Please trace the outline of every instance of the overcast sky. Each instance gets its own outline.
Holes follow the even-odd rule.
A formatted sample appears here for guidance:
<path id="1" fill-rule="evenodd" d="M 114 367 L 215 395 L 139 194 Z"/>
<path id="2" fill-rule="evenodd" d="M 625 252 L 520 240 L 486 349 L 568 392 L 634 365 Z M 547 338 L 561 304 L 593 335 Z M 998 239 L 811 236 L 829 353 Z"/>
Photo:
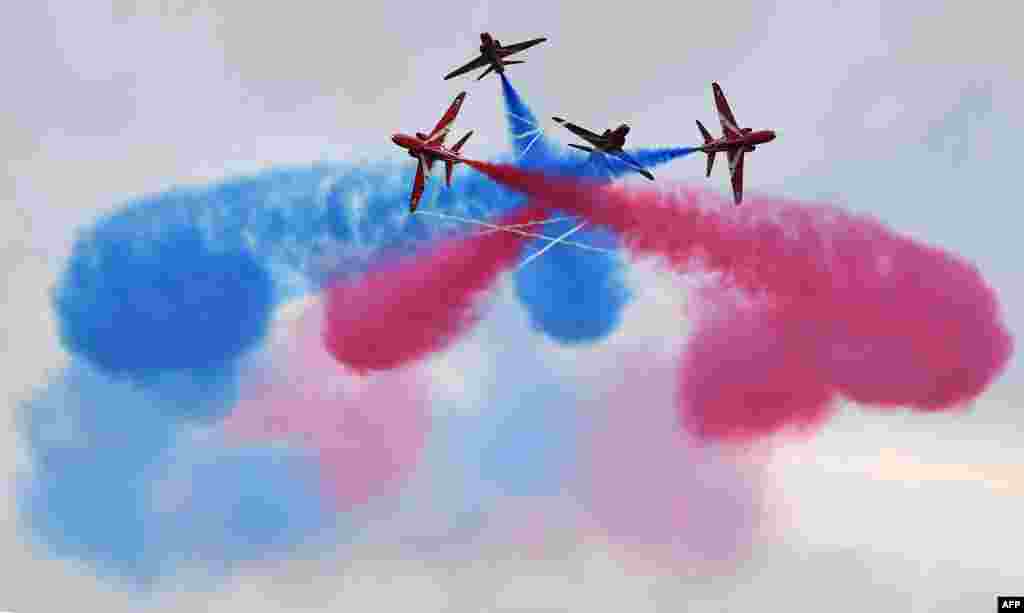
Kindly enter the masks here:
<path id="1" fill-rule="evenodd" d="M 996 288 L 1013 333 L 1024 330 L 1024 291 L 1020 283 L 1022 210 L 1017 192 L 1024 83 L 1016 6 L 1004 1 L 885 3 L 876 1 L 639 3 L 551 2 L 243 2 L 239 0 L 69 0 L 15 3 L 6 13 L 0 60 L 6 78 L 0 123 L 7 173 L 0 178 L 1 265 L 5 274 L 4 407 L 9 410 L 62 361 L 47 297 L 77 227 L 131 197 L 290 164 L 320 160 L 401 159 L 389 135 L 428 129 L 460 88 L 470 92 L 458 125 L 477 131 L 466 149 L 481 158 L 508 149 L 498 79 L 442 81 L 441 76 L 471 58 L 485 29 L 507 43 L 542 35 L 549 41 L 525 53 L 526 64 L 508 69 L 514 84 L 542 120 L 558 114 L 598 131 L 627 121 L 635 145 L 689 145 L 700 141 L 694 120 L 716 126 L 709 83 L 721 82 L 740 124 L 780 134 L 746 161 L 746 191 L 830 199 L 973 261 Z M 775 543 L 757 549 L 738 574 L 705 583 L 622 570 L 600 547 L 569 548 L 530 564 L 496 549 L 486 567 L 444 568 L 368 555 L 345 566 L 301 563 L 243 576 L 216 594 L 182 593 L 159 605 L 254 611 L 397 608 L 430 611 L 716 611 L 751 605 L 789 611 L 850 610 L 975 611 L 992 606 L 996 593 L 1024 592 L 1020 521 L 1024 508 L 1023 371 L 1016 356 L 1004 376 L 966 415 L 880 416 L 850 408 L 815 439 L 778 450 L 769 467 L 786 520 Z M 8 571 L 0 607 L 22 612 L 86 607 L 114 611 L 135 607 L 126 596 L 67 563 L 37 558 L 20 543 L 11 502 L 1 532 L 0 560 Z M 658 327 L 671 325 L 655 303 L 683 292 L 671 279 L 651 278 L 647 292 L 627 312 L 625 328 L 658 340 Z M 705 180 L 703 159 L 681 159 L 658 170 L 658 179 L 706 182 L 726 192 L 724 169 Z M 0 428 L 5 482 L 21 460 L 14 428 Z M 552 138 L 570 141 L 547 122 Z"/>

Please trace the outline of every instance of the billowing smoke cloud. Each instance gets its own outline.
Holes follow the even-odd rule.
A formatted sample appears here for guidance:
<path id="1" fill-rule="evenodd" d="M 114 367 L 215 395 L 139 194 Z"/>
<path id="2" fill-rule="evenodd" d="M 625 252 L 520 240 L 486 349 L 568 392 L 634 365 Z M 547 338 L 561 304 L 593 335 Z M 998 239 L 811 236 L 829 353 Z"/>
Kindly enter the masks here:
<path id="1" fill-rule="evenodd" d="M 680 398 L 681 416 L 696 434 L 712 438 L 747 438 L 819 421 L 838 395 L 863 404 L 933 411 L 961 407 L 982 392 L 1006 365 L 1014 344 L 1001 318 L 995 294 L 974 267 L 958 257 L 896 234 L 875 220 L 831 207 L 750 196 L 742 207 L 735 207 L 703 190 L 681 188 L 670 194 L 597 185 L 480 163 L 474 165 L 493 178 L 553 208 L 564 209 L 619 232 L 626 246 L 636 253 L 661 256 L 681 271 L 703 270 L 721 273 L 718 287 L 742 290 L 750 299 L 724 305 L 729 316 L 703 318 L 684 357 Z"/>
<path id="2" fill-rule="evenodd" d="M 296 557 L 308 552 L 321 553 L 330 545 L 335 521 L 329 501 L 320 493 L 320 476 L 315 458 L 306 448 L 263 445 L 236 445 L 227 440 L 221 431 L 202 437 L 185 437 L 167 456 L 158 470 L 153 472 L 145 506 L 141 509 L 146 522 L 149 545 L 144 555 L 151 557 L 164 556 L 163 572 L 160 578 L 167 585 L 179 584 L 173 576 L 190 571 L 191 576 L 205 577 L 208 586 L 213 587 L 241 567 Z"/>
<path id="3" fill-rule="evenodd" d="M 489 316 L 457 347 L 435 364 L 435 414 L 421 460 L 405 485 L 395 511 L 378 519 L 365 539 L 376 544 L 392 543 L 411 556 L 434 559 L 473 561 L 495 544 L 519 548 L 541 543 L 556 525 L 560 531 L 557 538 L 572 542 L 580 537 L 581 525 L 579 513 L 566 512 L 565 492 L 576 475 L 580 452 L 579 439 L 588 430 L 593 395 L 573 373 L 575 369 L 554 367 L 540 356 L 547 344 L 540 335 L 531 334 L 511 291 L 503 291 Z"/>
<path id="4" fill-rule="evenodd" d="M 600 532 L 633 564 L 645 559 L 667 568 L 715 572 L 739 561 L 754 543 L 760 526 L 769 517 L 761 489 L 761 475 L 751 459 L 708 446 L 678 429 L 674 406 L 676 365 L 662 358 L 652 358 L 649 352 L 632 349 L 618 353 L 613 370 L 601 372 L 601 390 L 593 426 L 585 434 L 575 487 L 585 510 Z"/>
<path id="5" fill-rule="evenodd" d="M 261 383 L 250 386 L 226 424 L 227 433 L 240 440 L 292 442 L 314 451 L 319 465 L 323 491 L 335 510 L 346 511 L 377 496 L 396 492 L 418 462 L 430 428 L 428 383 L 424 374 L 415 370 L 404 370 L 380 374 L 363 379 L 346 372 L 325 349 L 321 339 L 321 331 L 325 321 L 322 300 L 305 303 L 303 312 L 296 320 L 282 323 L 280 338 L 275 338 L 260 376 L 253 376 Z"/>
<path id="6" fill-rule="evenodd" d="M 172 374 L 186 372 L 214 387 L 231 378 L 234 360 L 256 345 L 264 336 L 275 300 L 273 281 L 265 265 L 241 245 L 208 241 L 199 225 L 156 208 L 174 205 L 157 200 L 137 209 L 129 209 L 106 218 L 79 239 L 54 297 L 62 339 L 67 349 L 107 373 L 153 384 Z"/>
<path id="7" fill-rule="evenodd" d="M 534 328 L 564 344 L 593 342 L 604 338 L 618 327 L 623 309 L 632 297 L 623 277 L 623 263 L 619 255 L 613 252 L 584 251 L 574 247 L 558 245 L 528 263 L 516 274 L 515 283 L 517 294 L 526 307 Z M 572 234 L 572 240 L 604 249 L 614 249 L 615 237 L 602 228 L 585 228 Z M 544 226 L 544 232 L 556 236 L 572 230 L 580 221 L 570 216 L 564 221 Z M 547 242 L 536 240 L 530 242 L 532 255 L 547 246 Z M 561 216 L 558 211 L 551 216 Z"/>
<path id="8" fill-rule="evenodd" d="M 295 399 L 281 392 L 262 405 L 254 401 L 266 372 L 255 366 L 277 305 L 339 281 L 352 282 L 380 262 L 425 253 L 433 240 L 473 233 L 473 226 L 406 213 L 415 165 L 375 164 L 325 164 L 274 170 L 205 187 L 176 189 L 130 201 L 80 234 L 53 296 L 63 346 L 73 355 L 72 363 L 26 404 L 24 425 L 34 469 L 22 478 L 21 514 L 39 543 L 56 554 L 85 561 L 102 573 L 147 585 L 191 565 L 208 574 L 259 558 L 274 559 L 318 534 L 333 512 L 394 491 L 419 461 L 420 438 L 428 428 L 419 386 L 405 371 L 376 376 L 368 387 L 343 388 L 352 424 L 339 426 L 326 417 L 338 390 L 291 404 L 291 428 L 241 439 L 233 429 L 226 440 L 216 420 L 274 406 L 278 409 Z M 613 330 L 628 295 L 618 278 L 618 261 L 584 259 L 563 245 L 519 272 L 520 294 L 536 328 L 562 343 L 601 339 Z M 429 185 L 423 208 L 468 218 L 493 220 L 524 205 L 522 195 L 465 170 L 448 190 Z M 606 179 L 629 170 L 601 168 L 585 156 L 554 155 L 538 158 L 545 168 Z M 342 430 L 371 445 L 358 452 L 337 450 Z M 383 404 L 404 407 L 382 424 L 367 409 Z M 595 231 L 583 238 L 615 247 L 610 234 Z M 361 475 L 349 469 L 356 463 L 370 467 Z M 210 436 L 198 437 L 196 428 L 210 428 Z M 488 465 L 503 466 L 499 452 Z M 553 284 L 546 293 L 537 281 Z"/>
<path id="9" fill-rule="evenodd" d="M 22 426 L 31 460 L 30 470 L 21 476 L 20 515 L 34 542 L 54 554 L 86 562 L 101 575 L 136 588 L 153 587 L 185 567 L 195 567 L 202 575 L 217 574 L 236 564 L 282 554 L 318 532 L 327 520 L 315 481 L 315 463 L 288 449 L 228 449 L 215 436 L 192 441 L 190 432 L 177 427 L 181 410 L 173 406 L 180 401 L 111 377 L 86 364 L 75 363 L 23 407 Z"/>

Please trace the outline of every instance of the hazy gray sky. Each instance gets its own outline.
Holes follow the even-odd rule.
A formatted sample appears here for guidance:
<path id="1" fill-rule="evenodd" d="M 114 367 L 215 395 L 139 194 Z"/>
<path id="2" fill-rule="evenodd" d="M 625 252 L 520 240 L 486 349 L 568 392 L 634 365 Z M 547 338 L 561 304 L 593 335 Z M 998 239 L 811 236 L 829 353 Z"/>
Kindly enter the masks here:
<path id="1" fill-rule="evenodd" d="M 317 159 L 399 158 L 388 137 L 429 127 L 459 89 L 470 92 L 458 124 L 477 131 L 466 150 L 484 158 L 508 147 L 497 79 L 443 81 L 440 76 L 471 58 L 485 29 L 507 43 L 542 35 L 549 38 L 508 74 L 541 119 L 560 114 L 596 130 L 628 121 L 633 144 L 689 145 L 699 141 L 694 119 L 715 125 L 709 82 L 720 81 L 742 125 L 778 130 L 779 138 L 747 159 L 747 190 L 835 200 L 975 262 L 997 289 L 1013 332 L 1024 330 L 1020 232 L 1024 219 L 1016 189 L 1024 87 L 1016 6 L 1008 2 L 715 2 L 642 4 L 581 2 L 259 2 L 186 0 L 84 1 L 19 2 L 7 11 L 0 55 L 6 82 L 0 117 L 7 174 L 0 179 L 5 294 L 4 415 L 63 360 L 47 298 L 76 227 L 134 195 Z M 704 583 L 623 570 L 600 546 L 564 546 L 542 561 L 526 562 L 496 546 L 491 567 L 440 568 L 407 560 L 379 560 L 374 552 L 347 563 L 296 563 L 240 577 L 218 594 L 180 594 L 156 604 L 232 611 L 321 610 L 347 607 L 433 611 L 716 611 L 748 606 L 794 611 L 834 610 L 975 611 L 991 607 L 996 593 L 1021 593 L 1024 580 L 1020 518 L 1024 509 L 1024 456 L 1017 433 L 1024 431 L 1024 372 L 1017 357 L 999 383 L 964 416 L 880 416 L 849 409 L 816 439 L 779 450 L 769 465 L 786 525 L 772 544 L 758 548 L 739 574 Z M 125 596 L 66 563 L 38 558 L 20 544 L 11 503 L 2 509 L 0 560 L 8 571 L 0 606 L 19 612 L 87 607 L 115 611 L 135 607 Z M 628 310 L 624 329 L 656 343 L 666 326 L 681 337 L 674 311 L 654 303 L 681 299 L 679 286 L 663 276 L 649 279 L 645 296 Z M 726 172 L 703 179 L 704 160 L 682 159 L 659 170 L 659 181 L 701 181 L 726 191 Z M 21 460 L 14 428 L 0 428 L 0 445 L 9 450 L 0 477 L 5 484 Z M 581 372 L 601 356 L 577 356 Z"/>

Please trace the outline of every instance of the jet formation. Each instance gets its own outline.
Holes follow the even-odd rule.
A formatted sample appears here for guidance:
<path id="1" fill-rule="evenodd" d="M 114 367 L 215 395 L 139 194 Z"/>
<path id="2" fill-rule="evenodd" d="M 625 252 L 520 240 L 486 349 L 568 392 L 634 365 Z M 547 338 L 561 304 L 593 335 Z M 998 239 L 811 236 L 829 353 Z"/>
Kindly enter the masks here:
<path id="1" fill-rule="evenodd" d="M 720 138 L 713 138 L 700 121 L 696 122 L 705 143 L 693 149 L 707 154 L 706 176 L 710 177 L 716 154 L 722 152 L 727 155 L 735 204 L 742 203 L 744 163 L 745 154 L 754 151 L 758 145 L 772 141 L 777 137 L 775 131 L 740 128 L 719 84 L 715 81 L 712 85 L 715 104 L 723 134 Z M 444 161 L 446 170 L 446 185 L 450 187 L 454 165 L 467 162 L 460 154 L 461 149 L 473 132 L 469 132 L 449 148 L 443 144 L 466 96 L 466 92 L 461 92 L 429 134 L 418 132 L 413 136 L 399 133 L 392 136 L 392 141 L 417 160 L 417 169 L 410 200 L 410 212 L 415 212 L 434 163 L 439 160 Z M 555 121 L 586 142 L 589 146 L 574 144 L 568 146 L 594 154 L 604 154 L 614 156 L 648 179 L 654 181 L 654 176 L 635 159 L 623 150 L 630 128 L 626 123 L 598 134 L 559 117 L 552 117 Z M 492 72 L 503 74 L 507 65 L 524 63 L 524 60 L 506 60 L 509 56 L 544 42 L 547 38 L 537 38 L 505 46 L 485 31 L 480 36 L 479 56 L 444 76 L 445 81 L 486 66 L 487 68 L 476 80 L 480 80 Z"/>

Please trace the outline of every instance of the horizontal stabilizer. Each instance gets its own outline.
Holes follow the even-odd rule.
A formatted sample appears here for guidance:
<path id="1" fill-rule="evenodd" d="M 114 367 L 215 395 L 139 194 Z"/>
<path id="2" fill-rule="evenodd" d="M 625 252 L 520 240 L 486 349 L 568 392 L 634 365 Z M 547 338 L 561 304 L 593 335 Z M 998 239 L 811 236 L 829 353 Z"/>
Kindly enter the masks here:
<path id="1" fill-rule="evenodd" d="M 494 66 L 492 65 L 491 65 L 476 79 L 477 81 L 481 80 L 494 70 Z"/>
<path id="2" fill-rule="evenodd" d="M 451 150 L 456 153 L 460 152 L 462 147 L 468 140 L 473 133 L 471 129 L 470 131 L 466 133 L 463 137 L 452 146 Z"/>
<path id="3" fill-rule="evenodd" d="M 631 167 L 644 177 L 650 180 L 654 181 L 654 176 L 647 170 L 633 157 L 624 151 L 620 151 L 616 156 L 616 157 Z"/>

